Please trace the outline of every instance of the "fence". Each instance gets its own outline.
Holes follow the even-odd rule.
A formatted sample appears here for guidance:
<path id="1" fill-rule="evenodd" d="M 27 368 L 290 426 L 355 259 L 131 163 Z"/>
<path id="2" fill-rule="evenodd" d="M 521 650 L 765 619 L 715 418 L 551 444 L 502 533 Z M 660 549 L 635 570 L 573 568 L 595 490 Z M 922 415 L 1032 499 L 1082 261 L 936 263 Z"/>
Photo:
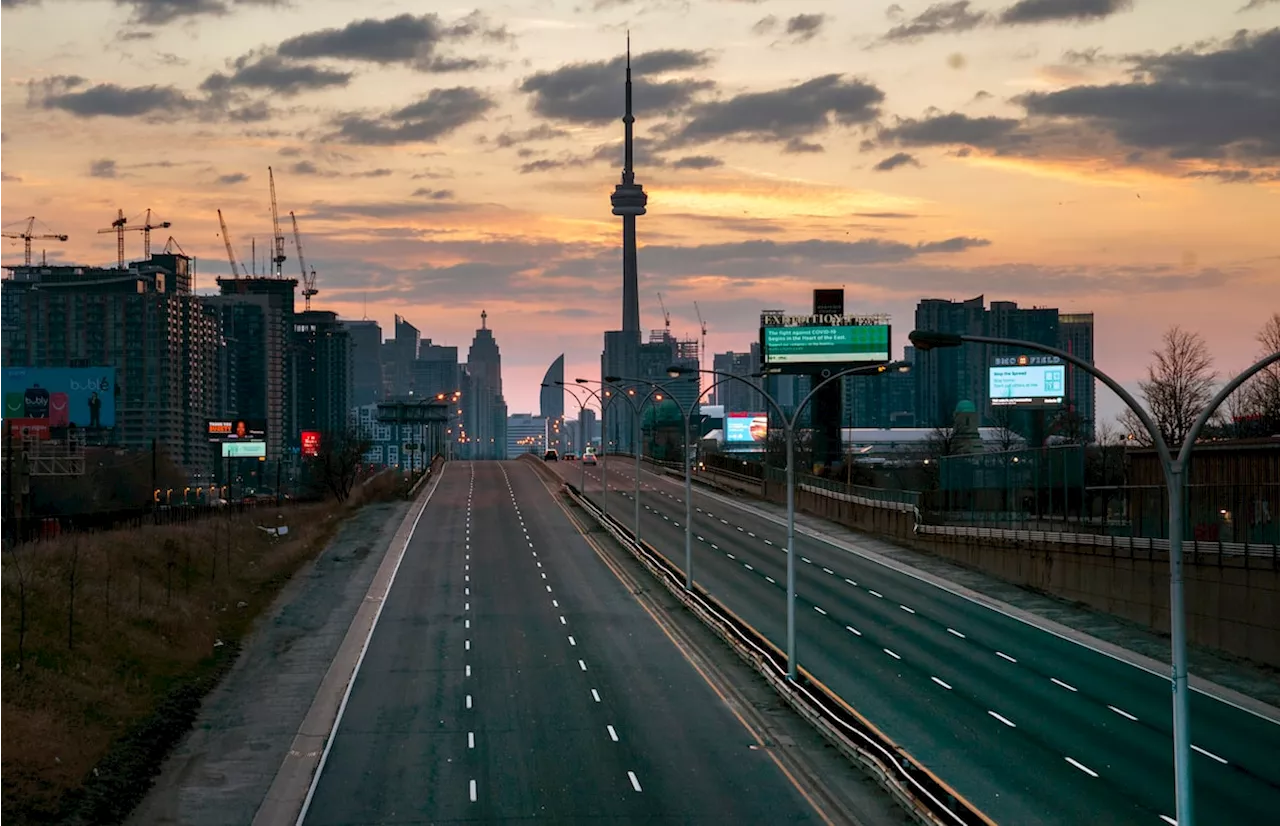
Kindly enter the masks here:
<path id="1" fill-rule="evenodd" d="M 295 504 L 295 500 L 288 500 L 279 506 L 273 501 L 235 502 L 220 506 L 204 505 L 186 505 L 164 506 L 154 509 L 146 507 L 70 515 L 44 516 L 26 516 L 5 519 L 5 533 L 7 541 L 17 544 L 55 539 L 64 533 L 91 533 L 140 527 L 144 525 L 174 525 L 191 523 L 220 515 L 226 517 L 247 513 L 259 508 L 279 508 Z"/>

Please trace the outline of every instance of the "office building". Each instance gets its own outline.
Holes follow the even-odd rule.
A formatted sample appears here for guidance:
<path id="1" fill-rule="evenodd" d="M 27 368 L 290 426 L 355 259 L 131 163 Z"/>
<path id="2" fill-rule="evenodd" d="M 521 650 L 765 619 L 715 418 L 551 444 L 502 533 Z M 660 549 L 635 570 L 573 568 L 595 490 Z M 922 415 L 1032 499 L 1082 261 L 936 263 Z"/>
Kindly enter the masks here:
<path id="1" fill-rule="evenodd" d="M 293 349 L 295 355 L 296 395 L 296 425 L 298 431 L 313 430 L 325 433 L 338 433 L 345 429 L 351 404 L 353 373 L 352 351 L 349 331 L 333 312 L 310 310 L 295 315 Z"/>
<path id="2" fill-rule="evenodd" d="M 1066 405 L 1078 418 L 1086 437 L 1092 441 L 1096 426 L 1096 382 L 1092 375 L 1072 365 L 1067 364 Z M 1058 348 L 1083 359 L 1090 364 L 1094 364 L 1094 313 L 1059 313 L 1059 335 Z"/>
<path id="3" fill-rule="evenodd" d="M 842 408 L 845 428 L 914 428 L 917 408 L 916 397 L 916 378 L 909 369 L 905 372 L 895 370 L 880 374 L 847 377 L 842 380 L 844 398 Z M 916 348 L 907 345 L 904 349 L 903 361 L 913 366 Z"/>
<path id="4" fill-rule="evenodd" d="M 412 384 L 414 395 L 423 397 L 451 396 L 460 389 L 458 348 L 454 346 L 435 345 L 430 338 L 420 342 L 418 358 L 413 365 L 413 379 Z"/>
<path id="5" fill-rule="evenodd" d="M 541 457 L 549 445 L 548 420 L 544 417 L 526 413 L 508 415 L 507 424 L 506 458 L 515 458 L 525 453 L 532 453 Z"/>
<path id="6" fill-rule="evenodd" d="M 406 397 L 415 389 L 413 385 L 414 365 L 418 357 L 420 342 L 420 333 L 418 329 L 397 313 L 394 317 L 394 337 L 384 342 L 381 349 L 383 384 L 383 398 Z"/>
<path id="7" fill-rule="evenodd" d="M 374 403 L 383 398 L 383 382 L 381 357 L 382 339 L 382 332 L 379 324 L 372 320 L 345 320 L 341 323 L 346 327 L 351 345 L 352 377 L 351 402 L 353 406 L 362 406 Z"/>
<path id="8" fill-rule="evenodd" d="M 540 390 L 540 415 L 547 420 L 549 431 L 552 437 L 551 446 L 563 452 L 566 448 L 566 440 L 560 438 L 564 431 L 565 415 L 565 391 L 561 384 L 564 380 L 564 355 L 560 354 L 548 368 L 542 380 Z"/>
<path id="9" fill-rule="evenodd" d="M 752 343 L 749 351 L 714 354 L 712 367 L 715 371 L 742 377 L 745 381 L 726 379 L 719 376 L 713 377 L 717 383 L 712 391 L 710 403 L 724 407 L 727 412 L 748 412 L 765 411 L 767 403 L 756 389 L 762 386 L 762 380 L 752 375 L 761 371 L 759 343 Z"/>
<path id="10" fill-rule="evenodd" d="M 467 356 L 468 389 L 462 398 L 470 459 L 505 459 L 507 443 L 507 410 L 502 388 L 500 351 L 492 332 L 487 326 L 487 311 L 481 311 L 482 326 L 476 332 Z"/>

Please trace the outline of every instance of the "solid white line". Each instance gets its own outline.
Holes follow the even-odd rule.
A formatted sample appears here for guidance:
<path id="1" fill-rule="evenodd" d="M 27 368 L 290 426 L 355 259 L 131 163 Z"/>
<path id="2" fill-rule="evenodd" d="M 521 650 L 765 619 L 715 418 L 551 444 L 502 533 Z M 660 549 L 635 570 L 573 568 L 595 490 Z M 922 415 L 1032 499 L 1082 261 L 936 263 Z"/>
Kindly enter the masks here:
<path id="1" fill-rule="evenodd" d="M 578 664 L 580 665 L 580 669 L 585 672 L 587 669 L 587 667 L 585 663 L 582 659 L 578 659 Z"/>
<path id="2" fill-rule="evenodd" d="M 947 631 L 950 633 L 964 640 L 966 637 L 964 634 L 952 628 L 947 627 Z"/>
<path id="3" fill-rule="evenodd" d="M 465 700 L 465 704 L 467 709 L 471 709 L 473 704 L 472 695 L 467 694 Z"/>
<path id="4" fill-rule="evenodd" d="M 627 773 L 631 783 L 633 787 L 636 792 L 640 792 L 641 788 L 640 784 L 634 772 L 629 770 Z"/>
<path id="5" fill-rule="evenodd" d="M 591 692 L 592 696 L 595 702 L 600 703 L 601 699 L 596 689 L 592 687 Z"/>
<path id="6" fill-rule="evenodd" d="M 1017 663 L 1017 659 L 1000 651 L 996 651 L 997 656 L 999 656 L 1004 659 L 1012 663 Z"/>
<path id="7" fill-rule="evenodd" d="M 858 636 L 862 636 L 862 633 L 854 627 L 846 625 L 846 630 Z"/>
<path id="8" fill-rule="evenodd" d="M 1160 818 L 1171 826 L 1177 826 L 1177 820 L 1161 813 Z"/>
<path id="9" fill-rule="evenodd" d="M 1074 687 L 1056 678 L 1051 677 L 1051 681 L 1057 685 L 1068 690 L 1073 692 L 1077 692 L 1079 690 Z"/>
<path id="10" fill-rule="evenodd" d="M 990 715 L 1001 722 L 1010 727 L 1016 728 L 1015 724 L 1006 718 L 994 711 L 989 710 L 988 713 Z"/>
<path id="11" fill-rule="evenodd" d="M 900 604 L 900 608 L 905 611 L 912 614 L 917 612 L 907 606 Z"/>
<path id="12" fill-rule="evenodd" d="M 1063 758 L 1069 763 L 1083 772 L 1095 778 L 1099 776 L 1096 772 L 1079 762 L 1070 757 Z"/>
<path id="13" fill-rule="evenodd" d="M 1108 704 L 1107 708 L 1120 715 L 1132 721 L 1138 721 L 1137 717 L 1128 712 Z"/>
<path id="14" fill-rule="evenodd" d="M 576 646 L 576 642 L 573 636 L 571 635 L 567 637 L 571 646 Z"/>
<path id="15" fill-rule="evenodd" d="M 814 610 L 823 615 L 827 615 L 827 612 L 823 609 L 818 606 L 814 605 Z"/>
<path id="16" fill-rule="evenodd" d="M 618 742 L 619 739 L 613 726 L 611 725 L 607 725 L 607 729 L 609 734 L 611 738 L 614 742 Z"/>
<path id="17" fill-rule="evenodd" d="M 1198 746 L 1193 744 L 1191 747 L 1194 751 L 1198 752 L 1222 764 L 1226 765 L 1228 761 L 1221 757 Z"/>
<path id="18" fill-rule="evenodd" d="M 876 591 L 870 589 L 869 593 L 874 596 L 878 598 L 883 598 L 883 595 Z"/>
<path id="19" fill-rule="evenodd" d="M 931 680 L 945 689 L 950 690 L 952 689 L 952 686 L 948 684 L 944 681 L 935 676 L 931 676 Z"/>
<path id="20" fill-rule="evenodd" d="M 474 732 L 468 732 L 468 749 L 474 749 L 475 747 Z"/>
<path id="21" fill-rule="evenodd" d="M 304 822 L 341 722 L 351 693 L 364 658 L 401 564 L 421 518 L 439 486 L 443 475 L 443 469 L 424 501 L 415 518 L 391 573 L 381 599 L 375 612 L 354 667 L 345 689 L 331 728 L 297 819 L 296 826 L 301 826 Z"/>
<path id="22" fill-rule="evenodd" d="M 887 648 L 884 648 L 883 651 L 890 656 L 898 660 L 902 659 L 900 655 L 893 651 Z"/>
<path id="23" fill-rule="evenodd" d="M 476 782 L 473 778 L 470 782 L 470 802 L 476 802 L 477 798 L 477 793 Z"/>

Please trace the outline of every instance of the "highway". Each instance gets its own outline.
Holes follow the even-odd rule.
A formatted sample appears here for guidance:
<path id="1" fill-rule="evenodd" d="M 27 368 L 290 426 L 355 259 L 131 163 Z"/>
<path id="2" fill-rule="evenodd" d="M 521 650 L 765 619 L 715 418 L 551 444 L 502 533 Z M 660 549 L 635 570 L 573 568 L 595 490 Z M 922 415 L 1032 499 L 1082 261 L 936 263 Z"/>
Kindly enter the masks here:
<path id="1" fill-rule="evenodd" d="M 904 573 L 797 531 L 797 654 L 799 663 L 994 821 L 1009 824 L 1158 824 L 1175 822 L 1170 689 L 1168 679 L 1031 626 Z M 1190 709 L 1198 824 L 1250 824 L 1276 821 L 1280 806 L 1280 725 L 1220 700 L 1193 691 Z M 695 487 L 693 569 L 697 583 L 785 650 L 785 525 Z M 642 472 L 642 537 L 683 569 L 685 511 L 682 479 Z M 629 527 L 633 524 L 633 463 L 623 459 L 608 462 L 609 510 Z M 601 502 L 601 467 L 588 468 L 588 495 Z M 581 468 L 562 461 L 556 468 L 568 482 L 579 485 Z"/>
<path id="2" fill-rule="evenodd" d="M 761 823 L 820 823 L 824 820 L 771 754 L 595 553 L 527 462 L 449 463 L 404 556 L 356 676 L 304 818 L 310 826 L 404 823 Z"/>

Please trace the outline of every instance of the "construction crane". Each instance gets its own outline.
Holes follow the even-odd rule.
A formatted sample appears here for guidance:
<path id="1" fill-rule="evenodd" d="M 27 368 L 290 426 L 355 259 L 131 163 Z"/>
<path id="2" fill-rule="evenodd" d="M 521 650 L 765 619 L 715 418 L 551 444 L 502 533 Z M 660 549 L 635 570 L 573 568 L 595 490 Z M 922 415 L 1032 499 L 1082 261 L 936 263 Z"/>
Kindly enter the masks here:
<path id="1" fill-rule="evenodd" d="M 705 321 L 701 315 L 698 304 L 695 300 L 695 310 L 701 329 L 701 343 L 699 351 L 699 369 L 703 369 L 701 360 L 706 354 L 706 344 L 707 326 Z"/>
<path id="2" fill-rule="evenodd" d="M 31 266 L 32 240 L 53 240 L 65 242 L 69 237 L 65 234 L 54 233 L 34 234 L 34 225 L 37 220 L 34 215 L 26 219 L 27 223 L 25 230 L 17 233 L 11 232 L 4 232 L 2 237 L 24 240 L 24 266 Z"/>
<path id="3" fill-rule="evenodd" d="M 128 220 L 123 214 L 122 209 L 118 209 L 118 216 L 112 223 L 110 228 L 106 228 L 98 230 L 98 234 L 113 233 L 117 235 L 118 269 L 124 270 L 124 231 Z"/>
<path id="4" fill-rule="evenodd" d="M 117 236 L 118 256 L 118 268 L 124 269 L 124 231 L 139 231 L 143 233 L 144 247 L 144 260 L 150 260 L 151 234 L 152 229 L 166 229 L 171 227 L 171 222 L 165 221 L 152 224 L 152 211 L 149 207 L 146 211 L 143 224 L 139 226 L 126 226 L 128 220 L 123 215 L 122 210 L 118 210 L 118 217 L 109 228 L 98 230 L 99 234 L 110 233 L 114 232 Z"/>
<path id="5" fill-rule="evenodd" d="M 664 320 L 666 330 L 669 332 L 670 328 L 670 315 L 666 309 L 660 292 L 657 294 Z"/>
<path id="6" fill-rule="evenodd" d="M 274 236 L 274 254 L 272 258 L 276 278 L 283 278 L 282 265 L 285 260 L 284 249 L 285 240 L 281 230 L 278 214 L 277 201 L 272 168 L 268 166 L 272 217 Z"/>
<path id="7" fill-rule="evenodd" d="M 150 251 L 151 245 L 151 231 L 154 229 L 166 229 L 171 227 L 171 222 L 165 221 L 156 224 L 152 224 L 152 210 L 148 207 L 142 227 L 128 227 L 127 229 L 134 230 L 138 230 L 143 233 L 144 247 L 144 259 L 149 260 L 151 255 Z"/>
<path id="8" fill-rule="evenodd" d="M 319 292 L 315 287 L 316 277 L 314 269 L 308 270 L 304 257 L 303 248 L 296 218 L 294 211 L 289 212 L 291 218 L 296 248 L 302 275 L 303 289 L 302 294 L 304 298 L 306 311 L 310 311 L 311 298 Z"/>
<path id="9" fill-rule="evenodd" d="M 229 237 L 226 222 L 219 208 L 218 214 L 222 235 L 225 244 L 233 278 L 239 278 L 242 272 L 246 278 L 249 274 L 242 264 L 238 264 L 232 243 Z"/>

